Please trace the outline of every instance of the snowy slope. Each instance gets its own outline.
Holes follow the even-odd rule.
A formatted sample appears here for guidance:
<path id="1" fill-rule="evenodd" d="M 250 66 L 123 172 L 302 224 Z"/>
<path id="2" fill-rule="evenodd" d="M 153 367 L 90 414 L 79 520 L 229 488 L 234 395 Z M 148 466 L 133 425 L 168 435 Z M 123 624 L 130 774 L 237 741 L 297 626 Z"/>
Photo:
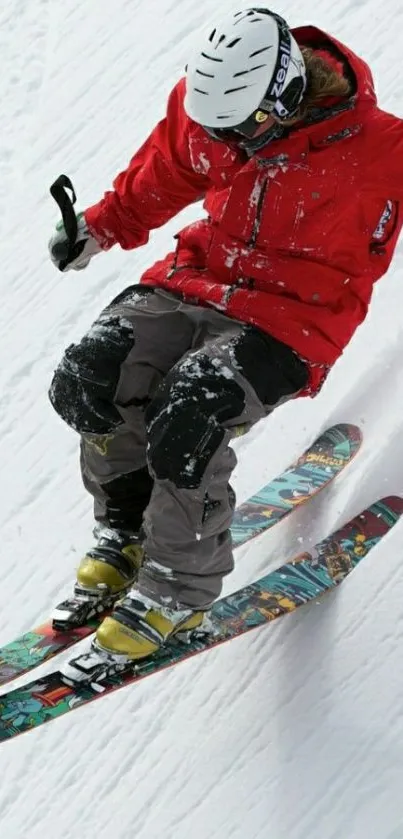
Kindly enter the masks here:
<path id="1" fill-rule="evenodd" d="M 156 677 L 5 745 L 0 750 L 0 832 L 3 839 L 158 839 L 403 839 L 402 763 L 403 523 L 377 548 L 333 598 Z M 170 247 L 172 233 L 200 211 L 196 206 L 152 237 L 150 244 L 138 252 L 111 251 L 82 274 L 61 276 L 49 264 L 45 245 L 57 215 L 47 187 L 61 171 L 72 176 L 83 206 L 98 199 L 163 112 L 166 95 L 185 64 L 191 34 L 217 7 L 215 0 L 115 0 L 111 3 L 88 0 L 2 0 L 0 11 L 0 288 L 0 396 L 1 530 L 0 643 L 46 618 L 52 606 L 68 591 L 78 559 L 91 541 L 91 505 L 78 480 L 77 438 L 59 421 L 46 400 L 51 373 L 66 345 L 79 338 L 101 308 Z M 225 591 L 235 588 L 320 537 L 381 494 L 403 493 L 402 445 L 403 258 L 400 246 L 391 272 L 378 286 L 370 315 L 318 398 L 287 405 L 236 444 L 240 457 L 234 480 L 240 501 L 281 469 L 331 421 L 359 422 L 366 436 L 362 452 L 340 482 L 258 543 L 244 549 Z M 309 0 L 293 0 L 276 7 L 295 25 L 308 21 L 328 29 L 367 58 L 373 67 L 382 106 L 403 115 L 399 68 L 403 11 L 399 0 L 380 5 L 378 0 L 323 1 L 314 21 Z M 223 0 L 219 9 L 233 9 L 237 4 Z"/>

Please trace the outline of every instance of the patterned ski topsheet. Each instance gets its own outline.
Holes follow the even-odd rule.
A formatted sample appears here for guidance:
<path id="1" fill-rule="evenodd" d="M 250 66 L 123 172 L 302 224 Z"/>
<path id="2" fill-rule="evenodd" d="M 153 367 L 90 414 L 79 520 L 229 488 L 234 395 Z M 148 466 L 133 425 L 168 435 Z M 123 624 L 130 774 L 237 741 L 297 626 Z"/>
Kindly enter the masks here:
<path id="1" fill-rule="evenodd" d="M 337 586 L 355 567 L 393 526 L 403 513 L 403 497 L 390 497 L 379 500 L 314 547 L 312 552 L 300 555 L 254 583 L 217 602 L 211 611 L 217 634 L 185 645 L 174 641 L 157 655 L 137 667 L 136 671 L 114 676 L 110 681 L 75 689 L 66 685 L 57 671 L 43 678 L 34 680 L 23 688 L 12 690 L 0 697 L 0 741 L 10 739 L 118 689 L 240 635 L 292 611 Z"/>
<path id="2" fill-rule="evenodd" d="M 344 468 L 353 458 L 358 451 L 362 441 L 362 435 L 359 428 L 350 424 L 339 424 L 328 429 L 287 470 L 264 487 L 255 495 L 238 507 L 234 515 L 231 530 L 234 547 L 243 544 L 268 529 L 288 515 L 297 506 L 304 503 L 328 485 Z"/>
<path id="3" fill-rule="evenodd" d="M 238 547 L 270 528 L 327 485 L 344 469 L 358 451 L 362 438 L 359 428 L 350 424 L 339 424 L 325 431 L 302 456 L 281 475 L 270 482 L 235 511 L 232 528 L 234 547 Z M 93 633 L 101 620 L 95 617 L 84 626 L 66 632 L 54 631 L 50 622 L 35 628 L 0 648 L 0 686 L 15 678 L 31 670 Z"/>

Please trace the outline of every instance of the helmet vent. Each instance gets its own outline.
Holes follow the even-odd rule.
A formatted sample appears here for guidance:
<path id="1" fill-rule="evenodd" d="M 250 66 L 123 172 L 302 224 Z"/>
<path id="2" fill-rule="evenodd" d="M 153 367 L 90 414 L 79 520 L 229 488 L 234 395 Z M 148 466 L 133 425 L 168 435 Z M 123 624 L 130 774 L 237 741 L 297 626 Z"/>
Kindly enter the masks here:
<path id="1" fill-rule="evenodd" d="M 243 90 L 247 88 L 248 86 L 249 85 L 244 85 L 234 88 L 225 90 L 224 93 L 225 94 L 229 94 Z"/>
<path id="2" fill-rule="evenodd" d="M 196 69 L 195 73 L 196 72 L 199 75 L 209 78 L 214 78 L 214 74 L 209 74 L 200 70 L 201 69 Z"/>
<path id="3" fill-rule="evenodd" d="M 235 46 L 241 39 L 240 37 L 233 39 L 231 42 L 226 45 L 228 47 L 226 48 L 231 48 Z"/>
<path id="4" fill-rule="evenodd" d="M 262 65 L 257 65 L 249 69 L 242 71 L 237 72 L 233 74 L 233 78 L 238 78 L 236 77 L 242 76 L 257 70 L 261 69 L 267 65 L 264 64 L 260 64 Z"/>
<path id="5" fill-rule="evenodd" d="M 238 18 L 242 17 L 243 20 L 246 17 L 251 17 L 255 19 L 253 20 L 260 19 L 258 15 L 269 12 L 269 10 L 258 8 L 253 8 L 245 11 L 241 11 L 234 13 L 234 17 Z"/>
<path id="6" fill-rule="evenodd" d="M 204 95 L 208 95 L 208 93 L 207 92 L 202 90 L 195 87 L 194 90 L 194 91 Z"/>
<path id="7" fill-rule="evenodd" d="M 272 45 L 268 45 L 268 46 L 261 48 L 251 53 L 249 56 L 251 58 L 256 56 L 267 50 L 269 50 L 273 48 Z"/>
<path id="8" fill-rule="evenodd" d="M 209 37 L 209 41 L 212 42 L 216 33 L 216 29 L 213 29 L 213 30 L 210 35 Z"/>
<path id="9" fill-rule="evenodd" d="M 200 52 L 203 57 L 212 61 L 222 63 L 223 61 L 223 59 L 221 58 L 213 57 L 209 55 L 204 52 Z"/>
<path id="10" fill-rule="evenodd" d="M 248 23 L 261 22 L 263 18 L 259 15 L 266 10 L 256 9 L 251 9 L 246 11 L 242 11 L 235 13 L 233 17 L 235 18 L 234 25 L 236 25 L 246 20 L 247 18 Z"/>

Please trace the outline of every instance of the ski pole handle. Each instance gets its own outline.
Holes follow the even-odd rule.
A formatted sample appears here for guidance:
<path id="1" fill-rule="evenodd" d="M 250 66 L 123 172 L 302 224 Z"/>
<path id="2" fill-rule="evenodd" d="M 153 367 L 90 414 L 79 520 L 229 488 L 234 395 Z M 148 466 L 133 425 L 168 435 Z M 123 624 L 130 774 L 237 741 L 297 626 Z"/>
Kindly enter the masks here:
<path id="1" fill-rule="evenodd" d="M 76 196 L 74 188 L 69 177 L 63 174 L 61 174 L 50 187 L 50 193 L 56 202 L 60 210 L 68 242 L 68 251 L 66 259 L 60 262 L 60 270 L 62 270 L 74 257 L 78 228 L 76 214 L 74 210 L 74 205 L 76 202 Z M 72 195 L 70 196 L 67 190 L 71 191 Z"/>

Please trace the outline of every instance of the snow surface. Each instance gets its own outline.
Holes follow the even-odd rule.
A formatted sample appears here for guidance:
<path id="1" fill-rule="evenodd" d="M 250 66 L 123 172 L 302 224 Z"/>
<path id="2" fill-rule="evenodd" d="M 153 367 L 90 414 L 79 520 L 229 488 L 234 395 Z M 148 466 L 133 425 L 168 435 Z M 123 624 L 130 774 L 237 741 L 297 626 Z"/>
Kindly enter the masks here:
<path id="1" fill-rule="evenodd" d="M 402 839 L 403 835 L 403 672 L 402 667 L 403 527 L 400 523 L 334 596 L 265 628 L 23 736 L 0 748 L 0 831 L 3 839 L 190 839 Z M 116 249 L 97 259 L 85 273 L 60 276 L 48 261 L 46 243 L 58 215 L 47 188 L 61 171 L 73 177 L 82 208 L 99 198 L 163 112 L 166 95 L 183 69 L 192 33 L 217 7 L 215 0 L 104 0 L 2 0 L 0 7 L 0 285 L 0 393 L 1 532 L 0 641 L 5 642 L 43 620 L 68 591 L 79 558 L 91 542 L 91 504 L 80 484 L 76 435 L 64 426 L 47 403 L 47 387 L 64 347 L 80 337 L 102 307 L 170 247 L 173 232 L 201 211 L 195 206 L 154 235 L 149 246 L 130 254 Z M 239 502 L 282 468 L 329 423 L 355 421 L 364 429 L 365 444 L 357 460 L 336 484 L 265 538 L 243 550 L 225 592 L 245 584 L 327 533 L 381 494 L 403 493 L 402 456 L 403 259 L 400 245 L 390 274 L 378 285 L 370 315 L 317 399 L 290 403 L 235 444 L 241 458 L 234 477 Z M 314 16 L 309 0 L 291 0 L 276 7 L 293 24 L 313 22 L 345 40 L 372 64 L 382 107 L 403 116 L 401 89 L 402 4 L 397 0 L 323 0 Z M 235 2 L 221 0 L 220 11 L 237 8 Z"/>

